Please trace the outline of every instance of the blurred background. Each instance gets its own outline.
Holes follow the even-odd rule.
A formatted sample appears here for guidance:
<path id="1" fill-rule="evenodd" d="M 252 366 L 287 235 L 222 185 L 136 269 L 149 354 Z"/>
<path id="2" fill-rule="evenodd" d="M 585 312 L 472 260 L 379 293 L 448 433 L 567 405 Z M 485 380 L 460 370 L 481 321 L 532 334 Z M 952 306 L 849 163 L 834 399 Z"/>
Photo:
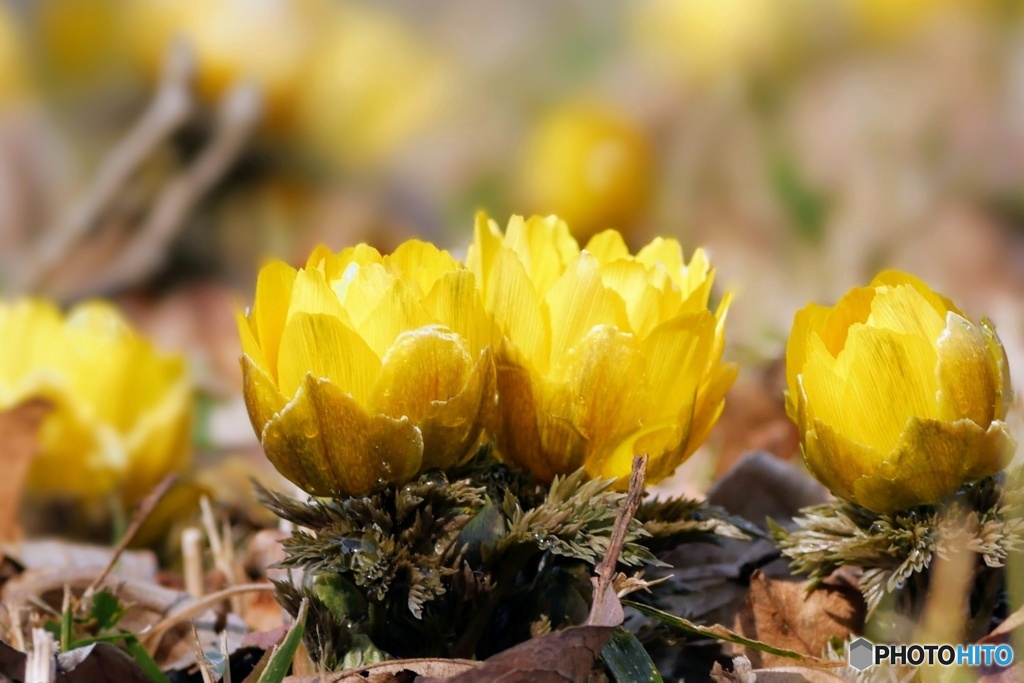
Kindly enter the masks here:
<path id="1" fill-rule="evenodd" d="M 606 227 L 619 228 L 635 248 L 657 235 L 678 236 L 688 254 L 702 245 L 716 266 L 719 294 L 727 287 L 738 295 L 729 316 L 727 356 L 741 363 L 741 375 L 707 453 L 668 486 L 700 491 L 742 452 L 756 447 L 792 458 L 798 440 L 783 410 L 780 360 L 794 312 L 810 301 L 830 303 L 886 266 L 909 270 L 955 300 L 975 318 L 987 313 L 998 326 L 1017 378 L 1024 377 L 1024 9 L 1010 0 L 651 0 L 632 2 L 486 3 L 470 0 L 351 2 L 312 0 L 0 0 L 0 289 L 5 297 L 36 292 L 66 304 L 96 295 L 114 299 L 164 349 L 186 351 L 202 395 L 195 439 L 202 467 L 237 468 L 240 496 L 251 468 L 265 466 L 242 403 L 234 313 L 249 304 L 258 267 L 269 257 L 300 264 L 318 242 L 337 250 L 363 240 L 386 250 L 415 235 L 463 254 L 479 208 L 503 224 L 511 213 L 559 213 L 582 239 Z"/>

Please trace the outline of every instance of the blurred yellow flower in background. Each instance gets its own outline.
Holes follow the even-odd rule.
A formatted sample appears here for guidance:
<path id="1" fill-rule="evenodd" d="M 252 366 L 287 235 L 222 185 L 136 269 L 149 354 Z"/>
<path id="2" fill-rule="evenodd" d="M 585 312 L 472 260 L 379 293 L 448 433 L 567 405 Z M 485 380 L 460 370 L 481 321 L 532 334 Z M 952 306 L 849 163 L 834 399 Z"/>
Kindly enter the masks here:
<path id="1" fill-rule="evenodd" d="M 0 4 L 0 108 L 21 100 L 26 96 L 29 87 L 27 65 L 20 36 L 15 20 L 6 4 Z"/>
<path id="2" fill-rule="evenodd" d="M 756 67 L 762 68 L 776 60 L 786 50 L 785 11 L 791 3 L 787 0 L 649 0 L 634 6 L 633 29 L 634 38 L 642 49 L 649 52 L 692 81 L 705 83 L 734 77 Z"/>
<path id="3" fill-rule="evenodd" d="M 299 104 L 302 130 L 308 144 L 316 151 L 346 165 L 376 164 L 387 158 L 441 112 L 444 101 L 453 84 L 452 66 L 396 16 L 386 11 L 352 3 L 338 4 L 307 72 L 303 73 Z"/>
<path id="4" fill-rule="evenodd" d="M 704 441 L 721 413 L 725 393 L 737 375 L 735 365 L 721 363 L 728 295 L 714 313 L 707 307 L 714 275 L 702 250 L 695 251 L 688 265 L 676 240 L 657 238 L 633 257 L 617 231 L 606 231 L 593 237 L 582 252 L 565 223 L 555 217 L 511 218 L 504 236 L 495 223 L 479 215 L 469 258 L 497 330 L 495 361 L 499 401 L 494 431 L 499 453 L 544 480 L 584 467 L 590 477 L 616 478 L 624 486 L 635 454 L 649 454 L 648 481 L 653 483 L 667 476 Z"/>
<path id="5" fill-rule="evenodd" d="M 30 467 L 28 486 L 34 494 L 91 500 L 117 494 L 128 504 L 141 497 L 169 473 L 183 470 L 190 462 L 191 386 L 183 357 L 160 355 L 150 342 L 136 333 L 113 306 L 98 302 L 81 304 L 64 316 L 52 304 L 39 300 L 25 300 L 15 303 L 0 303 L 0 409 L 7 409 L 34 398 L 44 399 L 54 406 L 41 428 L 41 449 Z"/>
<path id="6" fill-rule="evenodd" d="M 526 204 L 537 214 L 555 214 L 565 220 L 577 238 L 586 239 L 604 229 L 613 228 L 625 232 L 635 225 L 645 210 L 654 178 L 654 157 L 649 141 L 641 127 L 616 111 L 600 105 L 577 102 L 559 105 L 542 117 L 530 135 L 520 172 L 520 183 Z"/>
<path id="7" fill-rule="evenodd" d="M 806 465 L 834 494 L 881 514 L 941 501 L 954 493 L 961 485 L 996 473 L 1006 465 L 1015 445 L 1004 420 L 1012 395 L 1005 352 L 989 322 L 972 323 L 948 300 L 936 294 L 915 277 L 889 270 L 879 275 L 869 286 L 852 290 L 832 308 L 812 304 L 797 313 L 787 351 L 787 411 L 800 427 Z"/>
<path id="8" fill-rule="evenodd" d="M 888 41 L 903 39 L 924 28 L 938 17 L 956 7 L 969 7 L 974 0 L 965 3 L 960 0 L 902 0 L 895 2 L 888 0 L 847 0 L 846 6 L 853 26 L 861 36 L 871 40 Z"/>
<path id="9" fill-rule="evenodd" d="M 278 131 L 289 130 L 295 124 L 296 102 L 307 80 L 309 63 L 325 22 L 329 23 L 332 15 L 329 3 L 324 0 L 139 0 L 127 4 L 125 21 L 135 59 L 152 79 L 158 77 L 168 47 L 175 38 L 185 39 L 195 52 L 197 67 L 197 90 L 207 102 L 218 98 L 235 83 L 248 80 L 260 87 L 264 100 L 267 128 Z"/>
<path id="10" fill-rule="evenodd" d="M 463 462 L 476 451 L 487 415 L 494 403 L 494 372 L 489 343 L 489 326 L 473 276 L 447 253 L 415 239 L 400 246 L 392 255 L 383 256 L 365 244 L 334 254 L 322 247 L 313 252 L 305 268 L 297 270 L 281 262 L 270 263 L 260 272 L 252 311 L 239 321 L 243 350 L 244 395 L 252 423 L 269 459 L 282 474 L 308 492 L 319 495 L 356 495 L 368 492 L 378 484 L 402 482 L 429 468 L 447 468 Z"/>

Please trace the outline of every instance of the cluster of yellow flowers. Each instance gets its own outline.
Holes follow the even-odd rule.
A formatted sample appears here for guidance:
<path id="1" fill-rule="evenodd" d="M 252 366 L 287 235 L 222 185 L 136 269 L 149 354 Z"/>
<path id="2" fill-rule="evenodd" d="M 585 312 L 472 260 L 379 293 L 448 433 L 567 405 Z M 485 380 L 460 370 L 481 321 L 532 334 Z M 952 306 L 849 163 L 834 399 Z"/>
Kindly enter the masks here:
<path id="1" fill-rule="evenodd" d="M 588 476 L 626 482 L 634 454 L 649 455 L 648 482 L 664 479 L 705 440 L 720 415 L 737 368 L 722 361 L 728 296 L 709 308 L 714 272 L 701 249 L 685 261 L 678 241 L 658 238 L 633 255 L 615 230 L 598 233 L 581 248 L 564 222 L 554 217 L 512 218 L 504 231 L 481 214 L 465 265 L 431 244 L 412 240 L 387 256 L 364 244 L 335 253 L 321 246 L 301 269 L 273 261 L 261 270 L 252 311 L 239 317 L 245 402 L 267 456 L 283 475 L 315 495 L 361 495 L 384 483 L 402 483 L 429 469 L 449 469 L 470 459 L 484 440 L 492 440 L 499 455 L 544 481 L 583 468 Z M 831 308 L 812 304 L 797 314 L 787 350 L 787 411 L 799 427 L 806 465 L 834 494 L 882 514 L 943 501 L 965 483 L 995 474 L 1007 464 L 1015 446 L 1005 419 L 1012 396 L 1005 352 L 988 320 L 975 325 L 952 303 L 909 275 L 891 271 L 850 292 Z M 189 455 L 190 389 L 182 358 L 161 356 L 106 303 L 83 303 L 65 316 L 47 302 L 0 303 L 0 411 L 37 397 L 52 404 L 29 480 L 34 490 L 87 499 L 117 494 L 128 502 L 146 492 L 169 471 L 184 468 Z"/>
<path id="2" fill-rule="evenodd" d="M 664 479 L 704 441 L 719 416 L 737 369 L 722 361 L 727 295 L 714 311 L 709 306 L 714 271 L 699 249 L 687 264 L 677 241 L 658 238 L 632 256 L 617 231 L 600 232 L 581 249 L 564 222 L 554 217 L 512 218 L 504 232 L 481 214 L 465 266 L 431 245 L 412 240 L 387 257 L 364 245 L 335 254 L 320 248 L 301 271 L 273 262 L 262 271 L 252 312 L 240 320 L 247 405 L 268 456 L 283 474 L 308 491 L 323 495 L 361 494 L 381 482 L 401 482 L 430 467 L 448 468 L 469 458 L 483 438 L 492 438 L 499 455 L 545 481 L 583 467 L 589 476 L 625 481 L 634 454 L 650 455 L 648 481 Z M 834 309 L 812 305 L 797 315 L 787 353 L 789 414 L 799 424 L 808 469 L 836 494 L 880 513 L 939 501 L 964 484 L 1004 468 L 1014 446 L 1004 420 L 1011 393 L 1004 352 L 990 324 L 973 325 L 954 305 L 911 277 L 890 271 L 844 297 Z"/>
<path id="3" fill-rule="evenodd" d="M 713 272 L 701 251 L 686 264 L 677 241 L 658 239 L 633 256 L 613 230 L 596 235 L 582 251 L 565 223 L 555 218 L 512 218 L 505 233 L 481 215 L 466 267 L 431 245 L 411 240 L 387 257 L 364 245 L 336 254 L 319 249 L 300 271 L 274 262 L 261 271 L 253 310 L 240 323 L 244 351 L 245 393 L 253 423 L 269 457 L 283 474 L 311 493 L 336 495 L 365 493 L 379 482 L 400 482 L 429 467 L 451 467 L 473 455 L 486 431 L 495 439 L 500 455 L 545 480 L 584 467 L 591 476 L 623 479 L 635 453 L 650 453 L 649 481 L 667 476 L 703 440 L 721 412 L 724 394 L 735 376 L 735 366 L 721 364 L 727 299 L 714 314 L 708 307 Z"/>

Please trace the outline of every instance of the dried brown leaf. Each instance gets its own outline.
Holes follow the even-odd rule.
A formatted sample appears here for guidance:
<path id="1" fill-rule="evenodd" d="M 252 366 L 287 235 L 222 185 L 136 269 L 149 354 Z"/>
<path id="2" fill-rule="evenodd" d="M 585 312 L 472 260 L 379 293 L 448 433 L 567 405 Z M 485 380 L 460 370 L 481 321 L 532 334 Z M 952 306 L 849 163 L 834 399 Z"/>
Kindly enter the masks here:
<path id="1" fill-rule="evenodd" d="M 447 680 L 470 670 L 479 663 L 470 660 L 454 659 L 424 659 L 414 659 L 389 661 L 337 673 L 306 676 L 288 676 L 283 683 L 409 683 L 413 681 L 420 683 L 426 683 L 428 677 L 437 680 Z"/>
<path id="2" fill-rule="evenodd" d="M 735 630 L 743 636 L 815 657 L 821 655 L 832 638 L 844 639 L 852 633 L 860 632 L 864 623 L 866 608 L 860 591 L 843 577 L 833 577 L 814 590 L 808 593 L 808 583 L 770 578 L 756 570 L 751 578 L 750 590 L 735 620 Z M 789 664 L 789 660 L 766 653 L 747 649 L 743 652 L 757 668 Z"/>
<path id="3" fill-rule="evenodd" d="M 417 683 L 438 683 L 442 680 L 452 683 L 576 683 L 591 680 L 591 674 L 602 649 L 614 631 L 614 627 L 589 625 L 571 628 L 527 641 L 492 657 L 477 666 L 455 676 L 444 679 L 433 678 L 417 679 Z"/>

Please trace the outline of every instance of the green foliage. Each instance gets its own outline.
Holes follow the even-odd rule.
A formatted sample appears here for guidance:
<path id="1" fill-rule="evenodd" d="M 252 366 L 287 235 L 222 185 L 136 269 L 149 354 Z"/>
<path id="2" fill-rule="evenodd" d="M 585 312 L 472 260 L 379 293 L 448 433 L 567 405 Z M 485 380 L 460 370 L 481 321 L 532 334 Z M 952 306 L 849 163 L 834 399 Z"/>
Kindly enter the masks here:
<path id="1" fill-rule="evenodd" d="M 304 598 L 309 602 L 306 642 L 312 657 L 328 670 L 390 657 L 485 656 L 531 637 L 531 628 L 561 628 L 583 622 L 590 606 L 592 569 L 605 555 L 624 494 L 610 490 L 610 481 L 586 481 L 581 471 L 556 479 L 549 485 L 540 485 L 524 473 L 494 459 L 486 446 L 467 464 L 447 476 L 431 471 L 402 486 L 384 486 L 366 496 L 337 499 L 317 498 L 303 502 L 259 489 L 264 505 L 299 528 L 284 544 L 287 557 L 281 566 L 304 569 L 303 585 L 277 584 L 279 601 L 293 614 Z M 717 535 L 744 537 L 743 531 L 720 512 L 696 502 L 653 502 L 630 525 L 619 563 L 624 568 L 660 564 L 653 551 L 683 539 L 709 540 Z"/>
<path id="2" fill-rule="evenodd" d="M 858 567 L 864 570 L 859 582 L 871 614 L 888 594 L 903 590 L 926 587 L 926 572 L 935 556 L 966 545 L 978 554 L 986 568 L 1002 568 L 1009 554 L 1024 548 L 1024 470 L 1019 469 L 964 486 L 951 501 L 939 506 L 924 506 L 892 514 L 878 514 L 848 502 L 838 500 L 803 510 L 803 515 L 795 520 L 799 528 L 791 532 L 775 526 L 772 533 L 795 571 L 820 582 L 841 566 Z"/>

